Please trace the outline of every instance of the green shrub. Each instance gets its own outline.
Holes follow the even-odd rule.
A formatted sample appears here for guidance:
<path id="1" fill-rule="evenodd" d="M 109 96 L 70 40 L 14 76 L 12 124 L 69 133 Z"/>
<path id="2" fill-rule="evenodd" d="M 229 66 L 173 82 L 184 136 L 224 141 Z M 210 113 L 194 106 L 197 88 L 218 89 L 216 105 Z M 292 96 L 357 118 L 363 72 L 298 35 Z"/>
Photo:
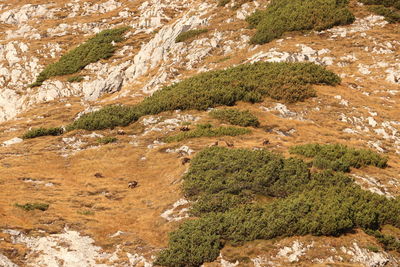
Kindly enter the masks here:
<path id="1" fill-rule="evenodd" d="M 381 231 L 368 229 L 367 231 L 366 229 L 366 233 L 375 237 L 378 241 L 378 242 L 382 244 L 386 251 L 387 250 L 394 250 L 398 252 L 400 252 L 400 240 L 397 238 L 393 236 L 389 235 L 385 235 L 380 232 Z"/>
<path id="2" fill-rule="evenodd" d="M 397 9 L 400 9 L 400 0 L 358 0 L 361 2 L 367 5 L 382 5 L 386 7 L 393 7 Z"/>
<path id="3" fill-rule="evenodd" d="M 61 57 L 59 61 L 49 65 L 40 73 L 36 80 L 30 87 L 40 86 L 43 82 L 51 77 L 76 73 L 82 69 L 88 64 L 96 62 L 101 59 L 105 59 L 111 57 L 115 50 L 113 42 L 121 42 L 123 39 L 123 33 L 130 29 L 128 27 L 118 28 L 109 30 L 105 30 L 95 35 L 95 36 L 84 43 L 73 49 Z"/>
<path id="4" fill-rule="evenodd" d="M 49 208 L 49 204 L 41 203 L 32 203 L 20 204 L 16 203 L 15 206 L 22 209 L 26 211 L 29 211 L 37 209 L 38 210 L 45 211 Z"/>
<path id="5" fill-rule="evenodd" d="M 279 155 L 264 150 L 252 151 L 244 149 L 230 149 L 218 147 L 211 147 L 200 152 L 192 159 L 190 168 L 183 178 L 183 188 L 185 196 L 193 201 L 191 213 L 199 218 L 186 221 L 175 231 L 171 233 L 168 248 L 160 252 L 156 264 L 181 267 L 188 266 L 198 266 L 207 261 L 213 261 L 218 257 L 220 248 L 228 241 L 234 245 L 258 239 L 270 239 L 282 236 L 315 235 L 339 236 L 356 228 L 362 228 L 372 232 L 387 224 L 400 228 L 400 200 L 390 199 L 361 189 L 349 176 L 331 171 L 312 173 L 305 162 L 299 159 L 293 158 L 286 159 Z M 398 241 L 392 238 L 380 238 L 391 248 L 395 248 Z M 256 203 L 256 196 L 274 197 L 266 203 Z"/>
<path id="6" fill-rule="evenodd" d="M 261 44 L 269 42 L 274 39 L 279 38 L 286 32 L 315 30 L 320 31 L 339 25 L 351 24 L 356 19 L 347 7 L 349 0 L 272 0 L 266 10 L 256 12 L 247 18 L 250 27 L 258 29 L 250 41 L 255 44 Z"/>
<path id="7" fill-rule="evenodd" d="M 384 16 L 386 20 L 390 23 L 395 23 L 400 22 L 400 9 L 398 9 L 386 7 L 382 5 L 376 5 L 378 6 L 373 6 L 369 7 L 369 9 L 370 11 L 382 16 Z"/>
<path id="8" fill-rule="evenodd" d="M 76 82 L 80 82 L 84 80 L 84 77 L 80 75 L 76 76 L 74 76 L 67 79 L 67 81 L 71 83 Z"/>
<path id="9" fill-rule="evenodd" d="M 44 136 L 58 136 L 62 134 L 63 134 L 64 131 L 63 128 L 59 127 L 47 128 L 42 127 L 38 128 L 34 128 L 26 132 L 22 137 L 24 139 L 29 139 Z"/>
<path id="10" fill-rule="evenodd" d="M 244 127 L 250 126 L 257 127 L 261 124 L 260 123 L 257 117 L 247 110 L 246 111 L 242 111 L 235 109 L 215 109 L 210 112 L 211 117 L 215 118 L 224 122 L 227 123 Z"/>
<path id="11" fill-rule="evenodd" d="M 208 32 L 208 30 L 206 29 L 196 29 L 192 30 L 189 30 L 185 32 L 180 33 L 176 38 L 175 41 L 176 43 L 180 42 L 183 42 L 189 39 L 191 39 L 195 37 L 204 33 Z"/>
<path id="12" fill-rule="evenodd" d="M 186 132 L 182 132 L 176 135 L 170 136 L 166 138 L 165 139 L 166 142 L 177 142 L 188 139 L 192 138 L 207 137 L 232 136 L 244 135 L 252 132 L 249 129 L 233 127 L 216 127 L 214 128 L 210 125 L 197 125 L 196 129 Z"/>
<path id="13" fill-rule="evenodd" d="M 115 137 L 107 136 L 109 137 L 103 137 L 98 139 L 97 142 L 101 144 L 106 144 L 113 143 L 117 142 L 117 138 Z"/>
<path id="14" fill-rule="evenodd" d="M 375 166 L 381 168 L 385 168 L 387 165 L 387 158 L 380 155 L 372 150 L 362 149 L 357 150 L 357 149 L 350 148 L 344 145 L 336 144 L 321 145 L 319 144 L 308 144 L 291 147 L 290 149 L 290 153 L 304 156 L 309 158 L 313 158 L 313 165 L 318 168 L 323 169 L 331 169 L 335 171 L 350 172 L 350 167 L 357 168 L 369 165 Z"/>
<path id="15" fill-rule="evenodd" d="M 140 115 L 136 112 L 134 107 L 125 106 L 119 105 L 113 105 L 104 107 L 98 111 L 93 112 L 85 114 L 71 124 L 66 127 L 67 131 L 70 131 L 76 129 L 96 130 L 109 128 L 112 129 L 117 126 L 126 126 L 130 124 L 130 123 L 139 119 Z"/>
<path id="16" fill-rule="evenodd" d="M 164 88 L 156 92 L 151 96 L 146 98 L 136 106 L 108 106 L 98 111 L 90 113 L 84 115 L 67 127 L 68 130 L 79 129 L 94 130 L 125 126 L 145 115 L 154 115 L 166 111 L 179 110 L 206 110 L 220 105 L 232 106 L 238 101 L 244 101 L 253 103 L 262 101 L 264 96 L 279 100 L 290 102 L 302 101 L 315 95 L 315 91 L 310 85 L 315 84 L 337 85 L 341 79 L 335 74 L 318 65 L 311 63 L 278 63 L 260 62 L 252 64 L 245 64 L 223 70 L 212 71 L 200 74 Z"/>

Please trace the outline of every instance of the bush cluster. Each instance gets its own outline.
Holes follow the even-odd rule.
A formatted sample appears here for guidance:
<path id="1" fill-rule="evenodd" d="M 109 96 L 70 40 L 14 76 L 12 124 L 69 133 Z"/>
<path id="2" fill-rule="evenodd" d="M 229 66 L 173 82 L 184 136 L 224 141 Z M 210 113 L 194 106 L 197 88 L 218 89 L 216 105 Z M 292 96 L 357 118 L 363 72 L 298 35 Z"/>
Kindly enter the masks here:
<path id="1" fill-rule="evenodd" d="M 34 128 L 30 130 L 29 130 L 21 137 L 24 139 L 29 139 L 44 136 L 58 136 L 62 134 L 63 134 L 64 131 L 63 128 L 59 127 L 55 127 L 49 128 L 39 127 L 41 128 Z"/>
<path id="2" fill-rule="evenodd" d="M 199 218 L 186 221 L 175 231 L 170 234 L 169 246 L 159 254 L 156 264 L 170 266 L 200 266 L 203 262 L 215 260 L 225 243 L 240 244 L 244 242 L 259 239 L 269 239 L 281 236 L 306 235 L 326 235 L 337 236 L 356 228 L 379 230 L 381 226 L 388 224 L 400 228 L 400 203 L 398 199 L 391 199 L 363 190 L 344 174 L 328 170 L 322 172 L 312 173 L 306 163 L 297 158 L 287 158 L 262 150 L 258 151 L 212 147 L 199 152 L 192 161 L 189 171 L 184 175 L 183 189 L 186 197 L 194 201 L 191 213 Z M 264 203 L 255 202 L 255 196 L 273 197 L 271 201 Z"/>
<path id="3" fill-rule="evenodd" d="M 250 41 L 255 44 L 261 44 L 269 42 L 276 38 L 280 38 L 285 32 L 315 30 L 319 31 L 327 29 L 337 25 L 343 25 L 350 24 L 356 19 L 347 6 L 349 0 L 272 0 L 265 11 L 258 10 L 246 19 L 252 29 L 256 27 L 257 31 Z"/>
<path id="4" fill-rule="evenodd" d="M 16 203 L 15 206 L 22 209 L 26 211 L 29 211 L 37 209 L 38 210 L 45 211 L 49 208 L 49 204 L 41 203 L 32 203 L 20 204 Z"/>
<path id="5" fill-rule="evenodd" d="M 223 122 L 244 127 L 253 126 L 253 127 L 257 127 L 261 124 L 256 116 L 254 116 L 249 110 L 243 111 L 235 109 L 215 109 L 210 112 L 210 116 L 219 120 Z"/>
<path id="6" fill-rule="evenodd" d="M 175 41 L 176 43 L 181 42 L 183 42 L 189 39 L 191 39 L 201 34 L 208 32 L 208 30 L 206 29 L 195 29 L 193 30 L 189 30 L 185 32 L 180 33 L 176 38 Z"/>
<path id="7" fill-rule="evenodd" d="M 335 171 L 348 172 L 350 171 L 350 167 L 359 168 L 369 165 L 375 166 L 381 168 L 385 168 L 387 165 L 387 158 L 371 150 L 365 149 L 358 149 L 350 148 L 344 145 L 336 144 L 329 144 L 325 145 L 317 144 L 308 144 L 291 147 L 290 149 L 290 153 L 304 156 L 308 158 L 313 158 L 312 165 L 321 169 L 331 169 Z"/>
<path id="8" fill-rule="evenodd" d="M 400 240 L 397 238 L 391 235 L 386 235 L 381 233 L 380 231 L 376 230 L 367 229 L 366 232 L 368 234 L 373 236 L 384 246 L 385 250 L 393 250 L 399 252 L 400 252 Z"/>
<path id="9" fill-rule="evenodd" d="M 170 136 L 164 139 L 167 142 L 177 142 L 191 138 L 208 137 L 233 136 L 244 135 L 252 132 L 248 129 L 235 127 L 214 127 L 210 124 L 198 124 L 195 129 L 186 132 L 182 132 L 176 135 Z"/>
<path id="10" fill-rule="evenodd" d="M 114 42 L 121 42 L 123 39 L 123 33 L 130 29 L 127 27 L 105 30 L 95 35 L 95 36 L 84 43 L 73 49 L 61 57 L 59 61 L 49 65 L 40 73 L 36 80 L 30 87 L 40 86 L 43 82 L 51 77 L 76 73 L 82 69 L 88 64 L 96 62 L 101 59 L 105 59 L 111 57 L 115 51 Z"/>
<path id="11" fill-rule="evenodd" d="M 316 95 L 316 91 L 312 88 L 312 84 L 318 84 L 337 85 L 341 79 L 335 74 L 318 65 L 311 63 L 278 63 L 260 62 L 252 64 L 245 64 L 223 70 L 212 71 L 203 73 L 163 88 L 134 106 L 109 106 L 95 112 L 89 113 L 84 115 L 67 127 L 68 130 L 77 129 L 95 130 L 127 125 L 146 115 L 154 115 L 165 111 L 178 110 L 206 110 L 220 105 L 231 106 L 238 101 L 244 101 L 253 103 L 262 101 L 263 97 L 270 97 L 277 100 L 292 102 L 302 101 Z"/>
<path id="12" fill-rule="evenodd" d="M 370 11 L 382 16 L 384 16 L 386 20 L 390 23 L 395 23 L 400 22 L 400 8 L 394 8 L 386 7 L 382 5 L 378 5 L 369 7 L 369 8 Z"/>

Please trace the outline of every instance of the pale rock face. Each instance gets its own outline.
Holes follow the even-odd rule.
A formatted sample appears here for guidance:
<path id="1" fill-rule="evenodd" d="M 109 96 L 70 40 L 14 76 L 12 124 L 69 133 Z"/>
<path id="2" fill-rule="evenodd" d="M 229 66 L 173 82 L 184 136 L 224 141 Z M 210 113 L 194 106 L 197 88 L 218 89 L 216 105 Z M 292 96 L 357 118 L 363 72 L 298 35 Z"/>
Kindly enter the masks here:
<path id="1" fill-rule="evenodd" d="M 301 256 L 305 254 L 305 253 L 309 248 L 313 247 L 313 244 L 312 244 L 305 246 L 301 243 L 298 241 L 294 241 L 291 247 L 285 247 L 279 250 L 278 254 L 277 255 L 278 257 L 285 258 L 290 262 L 297 262 Z"/>
<path id="2" fill-rule="evenodd" d="M 8 146 L 19 143 L 23 142 L 23 139 L 16 137 L 14 138 L 13 138 L 4 142 L 3 141 L 3 146 Z"/>
<path id="3" fill-rule="evenodd" d="M 5 256 L 1 254 L 0 255 L 0 266 L 5 267 L 18 267 L 18 265 L 17 265 L 12 262 Z"/>
<path id="4" fill-rule="evenodd" d="M 86 2 L 85 2 L 83 7 L 82 7 L 85 11 L 84 10 L 83 16 L 91 15 L 95 13 L 99 14 L 97 13 L 103 14 L 114 10 L 120 7 L 121 5 L 122 4 L 117 1 L 113 0 L 110 0 L 99 4 L 97 3 L 93 4 L 95 5 L 90 5 L 90 3 Z"/>
<path id="5" fill-rule="evenodd" d="M 2 22 L 8 24 L 21 24 L 29 21 L 30 18 L 37 17 L 43 17 L 47 19 L 54 18 L 54 12 L 57 10 L 50 10 L 47 8 L 51 5 L 36 5 L 28 4 L 13 10 L 9 10 L 5 12 L 0 15 L 0 22 Z"/>
<path id="6" fill-rule="evenodd" d="M 345 253 L 351 256 L 352 256 L 352 261 L 358 263 L 364 264 L 367 267 L 379 267 L 384 266 L 388 263 L 390 262 L 394 263 L 398 261 L 385 252 L 377 252 L 379 253 L 372 252 L 367 249 L 363 248 L 360 248 L 358 244 L 353 242 L 353 246 L 349 248 L 342 247 L 341 250 Z"/>
<path id="7" fill-rule="evenodd" d="M 121 74 L 117 72 L 112 72 L 109 77 L 105 79 L 98 79 L 91 82 L 84 82 L 83 85 L 83 89 L 84 99 L 89 101 L 93 101 L 97 99 L 104 93 L 114 93 L 120 90 L 122 86 L 123 80 L 123 78 Z"/>
<path id="8" fill-rule="evenodd" d="M 325 54 L 331 51 L 327 49 L 322 49 L 318 51 L 313 49 L 312 48 L 302 44 L 295 45 L 300 48 L 300 51 L 296 53 L 282 52 L 278 51 L 277 48 L 272 48 L 267 52 L 260 52 L 255 54 L 247 60 L 251 63 L 260 61 L 275 62 L 304 62 L 306 61 L 328 66 L 333 64 L 335 58 L 331 57 L 323 56 L 321 55 Z"/>

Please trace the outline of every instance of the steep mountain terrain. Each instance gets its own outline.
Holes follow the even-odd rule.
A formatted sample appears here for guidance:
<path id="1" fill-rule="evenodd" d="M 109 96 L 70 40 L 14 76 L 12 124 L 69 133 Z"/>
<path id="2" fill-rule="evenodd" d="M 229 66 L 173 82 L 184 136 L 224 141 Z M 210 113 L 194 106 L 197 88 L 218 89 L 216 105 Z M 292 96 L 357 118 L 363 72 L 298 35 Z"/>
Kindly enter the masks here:
<path id="1" fill-rule="evenodd" d="M 365 191 L 395 202 L 400 191 L 400 27 L 358 1 L 350 1 L 348 8 L 354 16 L 325 28 L 305 28 L 281 33 L 267 42 L 255 42 L 253 38 L 263 27 L 250 28 L 247 17 L 257 10 L 267 8 L 270 1 L 128 0 L 19 0 L 0 0 L 0 266 L 153 266 L 161 252 L 171 245 L 169 234 L 180 228 L 184 222 L 197 220 L 191 209 L 202 200 L 188 197 L 185 174 L 190 174 L 200 152 L 209 147 L 225 147 L 231 149 L 268 150 L 288 159 L 294 146 L 312 143 L 341 144 L 358 149 L 369 149 L 387 160 L 387 166 L 368 164 L 349 169 L 347 174 Z M 392 237 L 392 247 L 357 224 L 336 235 L 325 235 L 312 233 L 279 235 L 268 239 L 259 237 L 241 242 L 232 242 L 227 238 L 218 249 L 219 254 L 203 266 L 400 266 L 400 217 L 393 217 L 398 223 L 377 225 L 379 232 Z M 111 53 L 87 63 L 75 73 L 51 75 L 38 84 L 33 84 L 45 68 L 104 30 L 124 28 L 122 39 L 102 43 Z M 267 83 L 267 87 L 293 91 L 288 97 L 265 89 L 260 81 L 245 78 L 259 70 L 247 71 L 246 66 L 262 66 L 270 62 L 260 76 L 279 80 Z M 303 66 L 310 66 L 325 78 L 314 82 L 296 73 Z M 210 109 L 228 104 L 250 112 L 213 115 Z M 29 131 L 35 137 L 39 128 L 59 127 L 60 131 L 35 138 L 21 138 Z M 124 105 L 112 119 L 100 109 L 111 104 Z M 254 194 L 250 202 L 269 203 L 277 196 Z M 89 126 L 87 118 L 104 119 L 114 127 Z M 284 66 L 281 71 L 269 72 L 268 66 Z M 290 96 L 301 96 L 305 87 L 309 92 L 295 102 Z M 307 166 L 313 174 L 322 165 Z M 237 66 L 230 75 L 222 70 Z M 291 73 L 282 62 L 295 67 Z"/>

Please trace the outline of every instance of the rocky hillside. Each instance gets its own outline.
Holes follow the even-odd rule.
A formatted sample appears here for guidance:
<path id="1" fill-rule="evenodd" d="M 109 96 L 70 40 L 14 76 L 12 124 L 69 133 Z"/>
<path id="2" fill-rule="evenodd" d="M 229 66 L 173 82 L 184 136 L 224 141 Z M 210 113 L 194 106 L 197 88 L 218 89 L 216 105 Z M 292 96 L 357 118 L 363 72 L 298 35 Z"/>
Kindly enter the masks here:
<path id="1" fill-rule="evenodd" d="M 373 5 L 376 1 L 355 1 L 308 0 L 296 7 L 297 0 L 250 1 L 148 0 L 19 0 L 0 0 L 0 266 L 58 266 L 71 267 L 94 266 L 268 266 L 400 266 L 400 50 L 399 3 L 395 0 L 382 1 L 386 7 Z M 299 145 L 313 143 L 345 145 L 300 149 Z M 324 9 L 325 2 L 339 6 L 337 14 L 328 6 Z"/>

